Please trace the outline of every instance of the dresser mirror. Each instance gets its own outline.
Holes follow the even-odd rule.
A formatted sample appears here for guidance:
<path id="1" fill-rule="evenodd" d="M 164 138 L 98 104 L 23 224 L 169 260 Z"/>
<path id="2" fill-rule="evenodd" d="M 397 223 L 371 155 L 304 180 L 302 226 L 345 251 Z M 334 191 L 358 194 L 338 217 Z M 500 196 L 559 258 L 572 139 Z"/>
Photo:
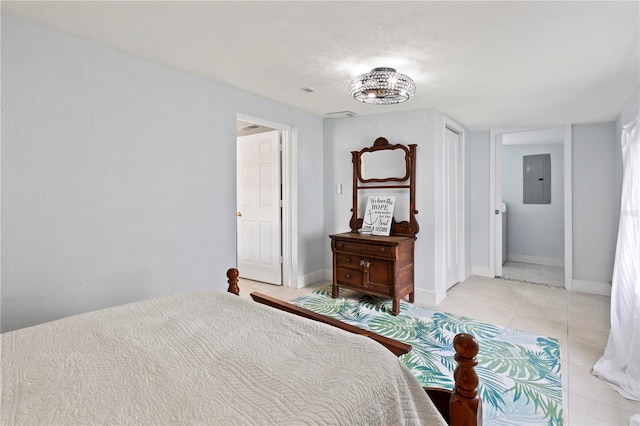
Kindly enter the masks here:
<path id="1" fill-rule="evenodd" d="M 403 146 L 398 146 L 394 149 L 381 149 L 373 151 L 366 151 L 361 153 L 360 158 L 359 178 L 361 182 L 385 181 L 389 180 L 404 181 L 408 179 L 409 169 L 409 151 Z"/>
<path id="2" fill-rule="evenodd" d="M 374 141 L 373 146 L 364 148 L 359 151 L 352 151 L 353 175 L 353 204 L 350 225 L 352 232 L 357 232 L 362 226 L 364 212 L 359 208 L 363 202 L 359 199 L 374 190 L 389 191 L 408 191 L 409 206 L 405 206 L 396 204 L 395 208 L 397 213 L 403 217 L 408 217 L 408 220 L 398 222 L 393 218 L 391 228 L 391 235 L 415 237 L 419 230 L 415 216 L 418 212 L 415 208 L 415 165 L 417 145 L 390 144 L 386 138 L 380 137 Z"/>

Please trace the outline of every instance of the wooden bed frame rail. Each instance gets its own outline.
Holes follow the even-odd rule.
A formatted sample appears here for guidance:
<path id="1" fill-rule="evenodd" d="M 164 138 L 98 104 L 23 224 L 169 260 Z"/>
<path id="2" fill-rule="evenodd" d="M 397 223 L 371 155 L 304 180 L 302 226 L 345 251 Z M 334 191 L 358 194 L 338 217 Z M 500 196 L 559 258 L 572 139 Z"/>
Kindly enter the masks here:
<path id="1" fill-rule="evenodd" d="M 258 292 L 249 293 L 253 300 L 259 303 L 287 312 L 336 327 L 355 334 L 363 335 L 372 339 L 384 346 L 398 357 L 407 353 L 412 349 L 411 345 L 380 335 L 340 321 L 330 317 L 319 314 L 265 294 Z"/>
<path id="2" fill-rule="evenodd" d="M 479 380 L 474 368 L 477 364 L 476 356 L 479 350 L 479 345 L 475 338 L 469 334 L 461 333 L 454 337 L 453 344 L 456 353 L 454 357 L 458 365 L 454 372 L 454 387 L 453 391 L 440 388 L 424 388 L 426 392 L 449 425 L 454 426 L 477 426 L 482 424 L 482 407 L 481 400 L 477 392 Z M 259 292 L 250 293 L 253 301 L 287 312 L 336 327 L 352 333 L 362 335 L 370 338 L 381 344 L 397 356 L 404 355 L 412 349 L 410 345 L 340 321 Z M 238 284 L 239 271 L 235 268 L 231 268 L 227 271 L 228 285 L 228 292 L 238 295 L 240 291 Z"/>

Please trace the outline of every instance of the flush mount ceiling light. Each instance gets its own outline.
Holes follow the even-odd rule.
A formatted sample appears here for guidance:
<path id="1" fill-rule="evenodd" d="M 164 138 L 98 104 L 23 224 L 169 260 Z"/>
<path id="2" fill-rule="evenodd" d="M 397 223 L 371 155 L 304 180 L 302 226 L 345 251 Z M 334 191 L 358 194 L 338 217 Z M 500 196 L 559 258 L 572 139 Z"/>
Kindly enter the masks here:
<path id="1" fill-rule="evenodd" d="M 384 67 L 375 68 L 370 72 L 359 76 L 352 80 L 349 86 L 349 91 L 352 97 L 361 102 L 372 104 L 392 104 L 404 102 L 411 98 L 415 93 L 416 86 L 413 80 L 407 76 L 398 72 L 393 68 Z"/>

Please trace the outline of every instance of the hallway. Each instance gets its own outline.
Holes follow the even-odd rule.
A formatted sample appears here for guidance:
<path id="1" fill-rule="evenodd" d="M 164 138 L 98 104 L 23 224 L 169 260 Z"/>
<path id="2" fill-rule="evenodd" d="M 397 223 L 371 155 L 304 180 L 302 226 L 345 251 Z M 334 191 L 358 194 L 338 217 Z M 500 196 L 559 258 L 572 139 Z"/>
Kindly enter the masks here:
<path id="1" fill-rule="evenodd" d="M 564 267 L 553 266 L 525 263 L 521 262 L 507 261 L 502 268 L 502 278 L 517 281 L 540 284 L 545 284 L 564 288 Z"/>

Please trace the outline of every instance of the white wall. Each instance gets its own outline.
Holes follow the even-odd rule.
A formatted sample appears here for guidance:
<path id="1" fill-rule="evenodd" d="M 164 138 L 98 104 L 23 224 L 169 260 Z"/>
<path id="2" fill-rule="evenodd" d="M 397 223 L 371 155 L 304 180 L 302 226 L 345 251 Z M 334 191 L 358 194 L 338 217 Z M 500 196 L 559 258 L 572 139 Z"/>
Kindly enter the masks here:
<path id="1" fill-rule="evenodd" d="M 325 166 L 325 228 L 326 234 L 324 248 L 330 253 L 329 234 L 350 231 L 349 222 L 351 217 L 352 197 L 352 172 L 351 151 L 358 151 L 365 147 L 372 146 L 375 139 L 382 136 L 388 139 L 391 144 L 417 144 L 416 177 L 416 209 L 420 212 L 416 216 L 420 229 L 416 243 L 416 287 L 421 283 L 425 283 L 428 273 L 433 274 L 433 210 L 432 206 L 433 194 L 433 112 L 429 110 L 407 111 L 338 119 L 327 119 L 324 124 Z M 331 257 L 327 256 L 325 266 L 329 275 L 332 267 Z M 341 184 L 343 189 L 342 194 L 336 194 L 336 184 Z M 396 211 L 403 209 L 403 205 L 397 204 Z M 428 284 L 419 287 L 426 289 Z"/>
<path id="2" fill-rule="evenodd" d="M 619 207 L 620 199 L 615 190 L 615 166 L 613 142 L 615 135 L 614 123 L 574 124 L 572 133 L 573 161 L 573 242 L 574 280 L 601 283 L 607 283 L 611 281 L 618 219 L 615 212 Z"/>
<path id="3" fill-rule="evenodd" d="M 468 133 L 466 148 L 466 162 L 465 166 L 466 174 L 466 216 L 471 227 L 467 233 L 467 242 L 469 246 L 471 273 L 479 275 L 488 275 L 490 258 L 489 254 L 490 212 L 489 194 L 490 190 L 490 146 L 489 142 L 490 136 L 490 131 L 478 131 Z"/>
<path id="4" fill-rule="evenodd" d="M 640 110 L 640 85 L 629 97 L 615 123 L 604 123 L 576 125 L 573 131 L 573 156 L 582 159 L 580 168 L 576 169 L 574 160 L 574 277 L 583 287 L 597 287 L 593 284 L 610 284 L 612 277 L 619 221 L 622 177 L 621 136 L 622 127 L 636 117 Z M 581 235 L 576 235 L 576 221 L 586 227 Z M 580 176 L 579 182 L 575 182 L 576 176 Z"/>
<path id="5" fill-rule="evenodd" d="M 315 208 L 323 193 L 322 144 L 322 119 L 274 102 L 19 19 L 2 14 L 2 328 L 3 332 L 90 310 L 169 293 L 200 289 L 225 289 L 225 269 L 235 265 L 235 167 L 236 113 L 240 113 L 293 126 L 298 138 L 295 151 L 297 167 L 298 235 L 293 248 L 298 254 L 297 275 L 303 276 L 323 271 L 325 254 L 324 212 Z"/>
<path id="6" fill-rule="evenodd" d="M 564 265 L 564 182 L 563 178 L 564 160 L 564 145 L 560 143 L 528 144 L 509 145 L 503 144 L 502 149 L 503 169 L 503 202 L 507 203 L 507 260 L 547 264 L 560 266 Z M 551 162 L 551 204 L 523 204 L 523 155 L 550 154 Z"/>

